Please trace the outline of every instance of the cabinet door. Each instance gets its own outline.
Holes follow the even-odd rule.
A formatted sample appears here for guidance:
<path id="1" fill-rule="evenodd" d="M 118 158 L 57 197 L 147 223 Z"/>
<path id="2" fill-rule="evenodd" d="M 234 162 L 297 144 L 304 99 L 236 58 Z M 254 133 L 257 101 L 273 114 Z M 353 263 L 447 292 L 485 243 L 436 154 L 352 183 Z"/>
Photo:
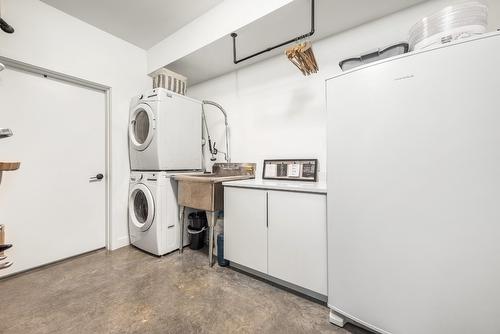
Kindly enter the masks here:
<path id="1" fill-rule="evenodd" d="M 268 208 L 269 212 L 268 233 L 268 265 L 269 275 L 316 292 L 325 295 L 327 294 L 327 247 L 326 224 L 326 195 L 276 191 L 269 191 L 269 203 Z"/>
<path id="2" fill-rule="evenodd" d="M 263 190 L 246 189 L 240 188 L 225 187 L 224 192 L 224 257 L 229 260 L 241 265 L 245 266 L 263 273 L 267 273 L 267 192 Z"/>

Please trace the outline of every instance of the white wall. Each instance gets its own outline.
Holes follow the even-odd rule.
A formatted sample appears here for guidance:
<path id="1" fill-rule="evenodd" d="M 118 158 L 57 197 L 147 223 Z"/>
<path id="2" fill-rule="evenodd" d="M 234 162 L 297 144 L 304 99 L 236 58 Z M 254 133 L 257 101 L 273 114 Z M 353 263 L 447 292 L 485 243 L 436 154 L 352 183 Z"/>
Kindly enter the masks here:
<path id="1" fill-rule="evenodd" d="M 127 209 L 129 167 L 127 130 L 128 122 L 128 110 L 130 98 L 150 86 L 150 80 L 147 76 L 147 60 L 145 51 L 36 0 L 3 0 L 2 15 L 17 31 L 11 35 L 0 32 L 0 55 L 112 87 L 111 133 L 112 149 L 112 181 L 111 190 L 113 198 L 112 209 L 112 223 L 111 248 L 115 249 L 128 244 Z"/>
<path id="2" fill-rule="evenodd" d="M 209 81 L 188 88 L 188 95 L 200 99 L 211 99 L 223 105 L 228 111 L 231 130 L 232 158 L 233 162 L 258 162 L 258 177 L 262 172 L 262 160 L 273 158 L 318 158 L 320 162 L 320 179 L 325 179 L 326 163 L 326 120 L 324 80 L 341 72 L 338 63 L 342 59 L 397 42 L 408 40 L 408 29 L 420 18 L 440 9 L 453 1 L 447 0 L 440 0 L 427 2 L 359 27 L 314 43 L 314 50 L 320 69 L 318 74 L 305 77 L 283 56 L 275 57 Z M 223 118 L 211 108 L 207 115 L 213 138 L 216 133 L 219 145 L 223 149 Z M 490 0 L 490 30 L 500 26 L 500 0 Z M 363 92 L 358 92 L 361 99 Z"/>
<path id="3" fill-rule="evenodd" d="M 339 72 L 337 64 L 340 59 L 380 46 L 406 39 L 409 26 L 420 17 L 429 13 L 452 1 L 439 0 L 427 3 L 363 26 L 315 43 L 314 48 L 320 67 L 320 74 L 305 78 L 282 56 L 273 58 L 190 88 L 189 95 L 201 99 L 211 99 L 221 103 L 228 110 L 232 134 L 232 147 L 233 161 L 243 161 L 258 162 L 260 176 L 262 160 L 266 158 L 277 158 L 316 157 L 320 159 L 321 177 L 324 178 L 326 158 L 326 123 L 324 89 L 324 80 Z M 150 79 L 146 76 L 147 70 L 146 52 L 130 44 L 80 21 L 37 0 L 3 0 L 2 14 L 17 31 L 12 35 L 0 33 L 0 55 L 103 84 L 112 87 L 112 222 L 112 249 L 128 244 L 127 216 L 128 177 L 129 171 L 127 137 L 128 109 L 130 98 L 150 86 Z M 222 117 L 211 107 L 206 108 L 212 132 L 218 140 L 218 147 L 224 149 Z M 500 0 L 490 0 L 491 21 L 500 27 Z"/>

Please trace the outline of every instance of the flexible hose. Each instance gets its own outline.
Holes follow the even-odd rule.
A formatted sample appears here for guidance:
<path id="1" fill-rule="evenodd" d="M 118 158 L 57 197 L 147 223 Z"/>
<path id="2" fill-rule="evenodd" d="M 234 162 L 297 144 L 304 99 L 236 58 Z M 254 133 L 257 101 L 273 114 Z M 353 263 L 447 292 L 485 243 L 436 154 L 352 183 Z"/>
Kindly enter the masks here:
<path id="1" fill-rule="evenodd" d="M 202 107 L 203 117 L 208 137 L 209 141 L 209 144 L 211 144 L 211 139 L 208 130 L 205 113 L 203 107 L 205 104 L 214 106 L 220 110 L 223 114 L 224 115 L 225 129 L 225 136 L 226 152 L 221 152 L 225 154 L 225 158 L 226 162 L 230 162 L 229 145 L 229 138 L 228 121 L 227 114 L 223 107 L 219 104 L 215 102 L 207 100 L 203 100 L 202 103 Z M 212 147 L 210 147 L 210 150 L 212 154 Z"/>

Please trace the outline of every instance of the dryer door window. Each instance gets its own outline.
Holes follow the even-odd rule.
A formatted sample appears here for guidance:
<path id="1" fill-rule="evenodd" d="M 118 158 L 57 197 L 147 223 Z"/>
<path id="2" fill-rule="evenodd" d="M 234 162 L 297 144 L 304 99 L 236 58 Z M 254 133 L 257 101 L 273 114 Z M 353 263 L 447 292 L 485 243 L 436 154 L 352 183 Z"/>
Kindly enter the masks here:
<path id="1" fill-rule="evenodd" d="M 141 104 L 136 107 L 132 113 L 130 118 L 129 131 L 129 136 L 132 146 L 137 150 L 143 150 L 147 148 L 153 138 L 155 127 L 155 120 L 154 115 L 152 110 L 147 104 Z"/>
<path id="2" fill-rule="evenodd" d="M 130 194 L 129 203 L 129 217 L 132 223 L 141 231 L 145 231 L 149 229 L 153 223 L 155 214 L 155 210 L 154 199 L 149 189 L 143 184 L 137 184 L 132 190 Z"/>

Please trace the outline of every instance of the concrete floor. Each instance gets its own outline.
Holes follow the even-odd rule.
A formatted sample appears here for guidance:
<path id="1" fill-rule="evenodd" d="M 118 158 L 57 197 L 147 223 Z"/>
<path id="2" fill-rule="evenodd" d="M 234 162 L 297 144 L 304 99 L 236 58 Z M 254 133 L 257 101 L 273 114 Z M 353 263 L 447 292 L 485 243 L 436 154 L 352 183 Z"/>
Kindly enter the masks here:
<path id="1" fill-rule="evenodd" d="M 102 250 L 0 281 L 1 300 L 0 319 L 0 333 L 16 334 L 47 333 L 260 333 L 360 333 L 368 333 L 353 326 L 340 329 L 328 323 L 328 311 L 326 307 L 231 269 L 218 267 L 208 268 L 206 254 L 187 249 L 181 257 L 177 252 L 161 258 L 151 256 L 131 247 L 126 247 L 113 252 Z"/>

